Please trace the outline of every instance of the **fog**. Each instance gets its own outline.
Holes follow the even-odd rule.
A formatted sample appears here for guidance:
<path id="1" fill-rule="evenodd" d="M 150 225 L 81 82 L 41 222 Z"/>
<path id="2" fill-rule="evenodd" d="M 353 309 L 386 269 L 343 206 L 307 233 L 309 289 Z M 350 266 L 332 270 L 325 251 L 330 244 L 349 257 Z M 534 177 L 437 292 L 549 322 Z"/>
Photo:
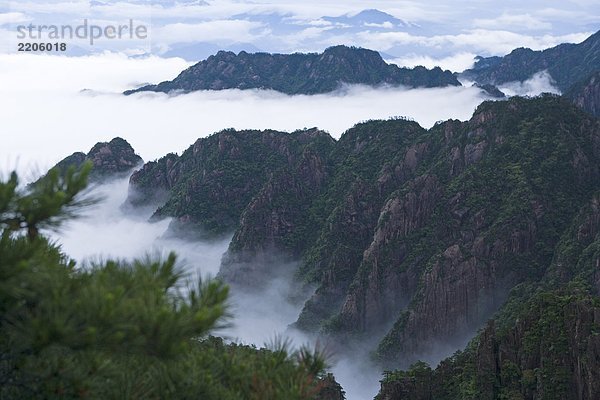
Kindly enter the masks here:
<path id="1" fill-rule="evenodd" d="M 97 141 L 106 141 L 116 136 L 124 137 L 146 161 L 155 159 L 169 152 L 181 152 L 197 139 L 225 128 L 268 128 L 287 131 L 316 126 L 329 132 L 336 137 L 359 121 L 396 116 L 408 116 L 427 128 L 437 121 L 451 118 L 468 119 L 476 107 L 486 97 L 476 88 L 416 89 L 349 87 L 332 94 L 313 96 L 289 96 L 271 91 L 249 90 L 206 91 L 172 97 L 164 94 L 144 93 L 124 97 L 121 92 L 145 82 L 157 82 L 174 77 L 189 64 L 180 59 L 134 59 L 114 54 L 75 58 L 71 57 L 31 55 L 13 55 L 0 55 L 0 118 L 3 122 L 0 162 L 19 165 L 22 169 L 38 168 L 44 170 L 63 157 L 76 151 L 88 151 Z"/>
<path id="2" fill-rule="evenodd" d="M 431 69 L 437 66 L 445 70 L 449 70 L 453 72 L 462 72 L 473 67 L 475 61 L 476 53 L 461 52 L 447 57 L 439 58 L 434 58 L 429 56 L 414 54 L 408 55 L 402 58 L 387 60 L 388 62 L 396 64 L 402 67 L 413 68 L 417 66 L 422 66 Z"/>
<path id="3" fill-rule="evenodd" d="M 551 93 L 560 94 L 560 90 L 555 87 L 553 80 L 547 71 L 542 71 L 535 74 L 529 79 L 523 82 L 510 82 L 499 86 L 499 89 L 508 96 L 535 96 L 541 93 Z"/>
<path id="4" fill-rule="evenodd" d="M 165 235 L 171 219 L 149 223 L 151 210 L 133 211 L 128 207 L 126 211 L 121 207 L 127 197 L 129 179 L 125 178 L 92 187 L 85 196 L 99 200 L 96 204 L 83 210 L 78 218 L 67 223 L 57 232 L 48 232 L 61 246 L 64 252 L 77 261 L 80 267 L 111 258 L 125 259 L 142 258 L 146 256 L 164 256 L 172 251 L 177 253 L 180 267 L 184 269 L 186 279 L 214 277 L 218 272 L 222 255 L 227 249 L 231 236 L 218 241 L 204 242 L 190 242 Z M 311 337 L 289 327 L 298 318 L 305 299 L 292 300 L 290 294 L 295 292 L 293 277 L 295 263 L 278 267 L 280 272 L 258 292 L 247 291 L 235 286 L 231 287 L 230 304 L 232 316 L 228 327 L 212 332 L 234 342 L 264 346 L 281 339 L 289 339 L 293 348 L 305 345 L 327 349 L 327 343 L 315 337 Z M 347 393 L 347 400 L 372 399 L 378 391 L 380 375 L 376 367 L 370 364 L 366 350 L 351 357 L 347 354 L 330 354 L 329 362 L 336 377 Z"/>
<path id="5" fill-rule="evenodd" d="M 314 96 L 289 96 L 271 91 L 249 90 L 206 91 L 176 96 L 150 93 L 122 96 L 121 91 L 145 83 L 171 79 L 190 64 L 182 60 L 156 58 L 134 59 L 116 54 L 105 54 L 96 56 L 73 58 L 56 56 L 0 55 L 0 117 L 3 122 L 0 165 L 25 171 L 44 171 L 57 161 L 76 151 L 88 151 L 97 141 L 107 141 L 116 136 L 124 137 L 147 162 L 171 152 L 181 152 L 197 139 L 225 128 L 293 130 L 315 126 L 328 131 L 337 138 L 346 130 L 359 121 L 397 116 L 411 117 L 425 127 L 449 118 L 468 119 L 478 104 L 486 98 L 480 90 L 470 87 L 423 89 L 345 87 L 334 93 Z M 148 222 L 151 211 L 133 214 L 120 208 L 127 196 L 128 179 L 121 179 L 92 189 L 92 194 L 104 200 L 87 210 L 82 218 L 68 223 L 60 232 L 52 234 L 68 254 L 84 265 L 90 261 L 109 258 L 130 258 L 176 251 L 189 277 L 217 275 L 222 254 L 226 251 L 230 237 L 215 242 L 187 242 L 164 235 L 170 221 Z M 288 327 L 299 315 L 303 302 L 290 300 L 291 278 L 284 275 L 272 280 L 259 294 L 233 289 L 231 303 L 234 316 L 231 328 L 217 332 L 233 340 L 261 345 L 279 336 L 292 338 L 296 346 L 316 340 Z M 334 355 L 333 372 L 346 391 L 348 400 L 373 398 L 378 389 L 380 376 L 368 360 L 367 348 L 356 350 L 352 359 L 343 354 Z M 500 88 L 509 94 L 536 94 L 552 87 L 549 75 L 541 73 L 524 83 L 508 84 Z M 447 62 L 468 62 L 468 55 Z"/>

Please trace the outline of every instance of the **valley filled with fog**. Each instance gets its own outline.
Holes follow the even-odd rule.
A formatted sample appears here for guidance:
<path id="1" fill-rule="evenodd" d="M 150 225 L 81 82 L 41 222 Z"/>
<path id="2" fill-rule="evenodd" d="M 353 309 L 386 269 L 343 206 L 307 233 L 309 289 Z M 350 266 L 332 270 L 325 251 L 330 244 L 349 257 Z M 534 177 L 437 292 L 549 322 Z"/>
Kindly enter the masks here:
<path id="1" fill-rule="evenodd" d="M 151 213 L 122 208 L 128 196 L 128 178 L 122 178 L 93 186 L 85 193 L 86 197 L 95 199 L 96 203 L 83 210 L 79 218 L 70 221 L 57 232 L 50 232 L 52 238 L 60 244 L 63 251 L 75 259 L 79 268 L 85 268 L 109 259 L 164 258 L 171 252 L 175 252 L 186 280 L 192 282 L 200 278 L 205 279 L 218 275 L 222 254 L 227 250 L 231 237 L 208 241 L 188 241 L 174 237 L 168 233 L 170 218 L 154 222 L 148 222 Z M 349 400 L 371 398 L 377 393 L 380 374 L 368 359 L 367 349 L 362 353 L 347 354 L 333 351 L 322 338 L 308 336 L 290 326 L 296 321 L 306 298 L 292 299 L 289 294 L 295 292 L 293 276 L 295 265 L 282 265 L 283 273 L 271 279 L 258 291 L 250 291 L 233 286 L 230 293 L 231 318 L 224 321 L 227 326 L 212 333 L 238 343 L 253 344 L 260 347 L 288 339 L 293 347 L 304 345 L 321 348 L 328 356 L 337 380 L 343 385 Z"/>
<path id="2" fill-rule="evenodd" d="M 6 135 L 0 156 L 5 170 L 16 169 L 31 180 L 74 151 L 87 151 L 97 142 L 119 136 L 127 140 L 146 162 L 172 152 L 180 153 L 197 139 L 226 128 L 293 130 L 314 126 L 327 131 L 336 138 L 359 121 L 401 116 L 413 119 L 428 129 L 440 120 L 469 118 L 477 106 L 487 98 L 483 91 L 470 86 L 426 89 L 348 86 L 330 94 L 292 96 L 265 90 L 238 90 L 206 91 L 176 96 L 152 93 L 142 93 L 126 97 L 120 93 L 143 83 L 170 79 L 189 64 L 181 59 L 164 59 L 156 57 L 134 59 L 109 53 L 81 58 L 0 55 L 3 72 L 0 76 L 0 92 L 13 100 L 0 109 Z M 69 223 L 53 236 L 82 267 L 91 262 L 112 258 L 132 259 L 147 256 L 159 256 L 175 250 L 190 280 L 218 274 L 222 254 L 227 250 L 230 237 L 210 242 L 189 242 L 166 235 L 170 220 L 148 223 L 152 211 L 134 213 L 121 207 L 128 195 L 128 179 L 119 179 L 91 189 L 90 194 L 102 200 L 87 210 L 81 218 Z M 307 336 L 289 327 L 296 321 L 306 299 L 290 298 L 294 266 L 289 266 L 289 273 L 272 279 L 261 292 L 246 292 L 232 288 L 232 324 L 217 333 L 230 339 L 259 346 L 284 338 L 290 338 L 296 346 L 306 343 L 328 347 L 319 338 Z M 373 397 L 378 389 L 379 372 L 369 361 L 368 348 L 355 350 L 352 358 L 347 354 L 332 354 L 333 372 L 351 400 Z M 527 82 L 504 85 L 501 89 L 509 94 L 533 95 L 546 91 L 555 91 L 547 74 L 538 74 Z M 455 349 L 445 349 L 429 361 L 437 362 Z"/>
<path id="3" fill-rule="evenodd" d="M 1 335 L 0 398 L 54 398 L 302 398 L 329 400 L 500 398 L 599 398 L 600 236 L 600 50 L 600 4 L 597 0 L 480 2 L 435 0 L 428 2 L 399 1 L 141 0 L 31 0 L 0 2 L 0 214 Z M 130 26 L 129 36 L 110 37 L 111 29 Z M 145 277 L 156 284 L 140 296 Z M 176 274 L 167 260 L 177 255 Z M 101 33 L 87 37 L 88 25 Z M 91 200 L 81 209 L 74 199 Z M 87 33 L 65 36 L 64 29 Z M 145 33 L 134 35 L 134 24 Z"/>

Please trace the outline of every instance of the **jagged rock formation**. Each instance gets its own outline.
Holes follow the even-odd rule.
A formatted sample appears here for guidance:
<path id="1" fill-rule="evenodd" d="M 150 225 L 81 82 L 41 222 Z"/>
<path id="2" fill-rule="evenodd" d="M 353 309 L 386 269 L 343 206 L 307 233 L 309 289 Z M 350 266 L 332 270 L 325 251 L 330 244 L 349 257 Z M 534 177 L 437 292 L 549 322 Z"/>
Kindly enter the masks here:
<path id="1" fill-rule="evenodd" d="M 76 152 L 57 163 L 55 167 L 63 171 L 72 166 L 77 168 L 87 161 L 91 161 L 93 165 L 90 175 L 90 181 L 94 182 L 116 177 L 125 176 L 135 168 L 141 165 L 143 161 L 141 157 L 137 155 L 129 143 L 124 139 L 117 137 L 108 142 L 101 142 L 94 145 L 90 151 L 86 154 L 82 152 Z"/>
<path id="2" fill-rule="evenodd" d="M 597 299 L 581 296 L 546 293 L 535 300 L 526 304 L 532 308 L 510 327 L 501 333 L 492 321 L 464 353 L 459 353 L 444 361 L 433 371 L 427 367 L 409 371 L 387 373 L 383 380 L 377 400 L 433 400 L 478 399 L 494 400 L 499 399 L 545 399 L 568 400 L 572 399 L 595 400 L 600 392 L 600 338 L 597 333 L 600 322 L 600 310 Z"/>
<path id="3" fill-rule="evenodd" d="M 486 102 L 480 105 L 469 122 L 446 121 L 427 131 L 414 122 L 399 119 L 361 123 L 345 133 L 337 143 L 323 132 L 312 130 L 290 134 L 268 131 L 225 131 L 199 141 L 180 156 L 172 155 L 147 165 L 131 177 L 132 188 L 143 194 L 142 201 L 152 201 L 155 188 L 162 188 L 166 194 L 156 216 L 171 216 L 215 234 L 236 231 L 223 263 L 222 274 L 228 280 L 247 283 L 258 272 L 275 274 L 281 260 L 301 260 L 297 275 L 300 280 L 318 287 L 298 318 L 298 328 L 325 332 L 346 339 L 387 333 L 376 351 L 381 361 L 395 367 L 427 355 L 436 344 L 457 348 L 480 327 L 504 304 L 512 288 L 520 283 L 540 280 L 546 274 L 560 239 L 593 192 L 600 189 L 600 122 L 559 97 L 550 95 L 532 99 L 513 98 L 502 102 Z"/>
<path id="4" fill-rule="evenodd" d="M 600 70 L 599 70 L 584 80 L 574 85 L 564 96 L 570 99 L 575 104 L 584 110 L 597 117 L 600 117 Z"/>
<path id="5" fill-rule="evenodd" d="M 288 177 L 293 175 L 300 187 L 294 193 L 282 194 L 279 200 L 285 206 L 286 196 L 293 196 L 307 189 L 308 185 L 318 191 L 319 177 L 314 175 L 322 174 L 322 157 L 335 142 L 329 135 L 315 128 L 290 134 L 276 131 L 243 131 L 227 130 L 199 140 L 179 156 L 170 154 L 158 160 L 146 164 L 131 176 L 130 202 L 135 205 L 159 204 L 154 217 L 174 216 L 179 228 L 195 228 L 210 236 L 228 234 L 238 228 L 241 216 L 252 222 L 252 205 L 262 201 L 261 206 L 270 206 L 271 199 L 260 199 L 269 185 L 290 184 Z M 300 213 L 299 208 L 292 207 L 278 215 L 269 213 L 262 216 L 272 218 L 272 227 L 280 226 L 290 217 L 295 224 L 302 216 L 288 215 Z M 279 244 L 279 237 L 286 230 L 282 226 L 280 234 L 271 231 L 269 238 L 250 231 L 248 235 L 257 241 L 269 240 L 272 245 Z M 308 182 L 301 182 L 303 178 L 299 173 L 306 169 Z M 254 249 L 254 245 L 246 241 L 243 246 L 248 249 Z"/>
<path id="6" fill-rule="evenodd" d="M 495 399 L 529 399 L 594 400 L 600 392 L 600 270 L 600 192 L 596 192 L 581 209 L 555 249 L 553 263 L 540 283 L 523 285 L 514 290 L 510 299 L 494 321 L 490 321 L 465 350 L 444 361 L 434 370 L 421 362 L 406 371 L 386 372 L 377 400 L 446 400 L 462 398 Z"/>
<path id="7" fill-rule="evenodd" d="M 462 72 L 464 76 L 481 84 L 490 84 L 497 85 L 514 81 L 525 81 L 538 72 L 546 70 L 554 80 L 557 86 L 562 92 L 566 92 L 575 84 L 598 70 L 600 65 L 600 33 L 599 31 L 580 44 L 561 44 L 555 47 L 541 51 L 536 51 L 526 48 L 519 48 L 514 50 L 509 54 L 503 57 L 493 57 L 485 58 L 479 57 L 473 68 Z"/>
<path id="8" fill-rule="evenodd" d="M 409 87 L 431 87 L 460 86 L 459 82 L 450 71 L 443 71 L 438 67 L 431 70 L 421 67 L 409 69 L 386 63 L 377 52 L 366 49 L 342 46 L 336 46 L 326 49 L 322 54 L 280 54 L 258 53 L 250 54 L 243 51 L 238 54 L 221 51 L 185 70 L 173 80 L 132 90 L 126 91 L 126 95 L 144 91 L 163 92 L 189 92 L 201 90 L 244 89 L 271 89 L 288 94 L 313 94 L 330 92 L 339 88 L 341 84 L 361 84 L 374 86 L 385 85 L 401 85 Z"/>
<path id="9" fill-rule="evenodd" d="M 315 397 L 316 400 L 345 400 L 345 392 L 339 383 L 335 379 L 333 375 L 329 373 L 322 380 L 322 385 L 319 391 Z"/>
<path id="10" fill-rule="evenodd" d="M 447 122 L 432 128 L 430 141 L 423 147 L 439 146 L 421 166 L 418 176 L 406 182 L 390 196 L 380 214 L 373 238 L 363 256 L 355 279 L 333 324 L 338 329 L 368 331 L 397 317 L 396 323 L 379 345 L 378 353 L 383 362 L 414 361 L 416 354 L 428 358 L 430 349 L 442 344 L 459 345 L 503 304 L 511 287 L 520 282 L 539 277 L 550 262 L 552 250 L 575 211 L 571 207 L 584 201 L 591 190 L 598 185 L 600 174 L 598 162 L 600 132 L 597 121 L 584 117 L 562 101 L 552 96 L 532 101 L 513 99 L 507 102 L 485 103 L 479 107 L 471 120 L 465 123 Z M 582 123 L 566 128 L 575 118 Z"/>

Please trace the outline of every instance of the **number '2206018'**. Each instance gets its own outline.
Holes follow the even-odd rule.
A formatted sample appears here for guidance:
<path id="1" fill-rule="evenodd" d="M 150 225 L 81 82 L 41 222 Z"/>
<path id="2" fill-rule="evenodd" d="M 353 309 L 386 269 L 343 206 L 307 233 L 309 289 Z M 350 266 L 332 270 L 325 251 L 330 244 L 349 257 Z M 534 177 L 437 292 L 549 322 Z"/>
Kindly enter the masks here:
<path id="1" fill-rule="evenodd" d="M 18 43 L 18 51 L 23 52 L 37 52 L 41 51 L 42 52 L 59 51 L 63 52 L 67 50 L 67 44 L 58 42 L 54 43 L 32 43 L 27 42 L 23 43 Z"/>

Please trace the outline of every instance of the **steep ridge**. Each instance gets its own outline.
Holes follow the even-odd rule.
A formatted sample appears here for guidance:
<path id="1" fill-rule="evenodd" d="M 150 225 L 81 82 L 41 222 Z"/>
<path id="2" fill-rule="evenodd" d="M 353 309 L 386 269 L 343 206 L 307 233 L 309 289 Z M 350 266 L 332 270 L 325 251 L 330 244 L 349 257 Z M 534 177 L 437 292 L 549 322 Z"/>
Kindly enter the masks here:
<path id="1" fill-rule="evenodd" d="M 314 94 L 331 92 L 339 88 L 342 84 L 361 84 L 373 86 L 388 85 L 401 85 L 409 87 L 433 87 L 460 86 L 459 82 L 450 71 L 442 71 L 439 67 L 429 70 L 423 67 L 417 67 L 413 69 L 400 68 L 395 65 L 386 63 L 377 52 L 360 48 L 341 46 L 333 46 L 319 54 L 315 53 L 304 54 L 298 53 L 291 54 L 247 53 L 243 51 L 238 54 L 221 51 L 185 70 L 173 80 L 132 90 L 126 91 L 126 95 L 144 91 L 161 92 L 189 92 L 201 90 L 242 89 L 270 89 L 289 94 Z"/>
<path id="2" fill-rule="evenodd" d="M 380 296 L 396 284 L 401 284 L 416 273 L 420 278 L 418 287 L 405 287 L 394 292 L 413 295 L 402 300 L 411 302 L 406 310 L 393 309 L 392 313 L 402 312 L 395 325 L 379 346 L 378 353 L 382 360 L 395 362 L 400 354 L 404 363 L 416 360 L 409 353 L 421 353 L 421 357 L 435 356 L 437 346 L 451 345 L 456 346 L 474 333 L 505 300 L 511 287 L 520 282 L 538 279 L 549 265 L 554 247 L 576 211 L 598 185 L 600 176 L 598 122 L 583 115 L 560 99 L 548 96 L 531 101 L 515 98 L 507 102 L 482 104 L 470 121 L 459 126 L 438 126 L 447 140 L 445 152 L 435 161 L 428 173 L 441 182 L 444 193 L 430 210 L 431 218 L 416 234 L 421 236 L 416 243 L 410 236 L 405 239 L 406 226 L 402 225 L 400 230 L 387 229 L 387 242 L 397 237 L 398 245 L 407 247 L 406 258 L 382 259 L 382 251 L 376 252 L 374 257 L 366 258 L 361 268 L 366 279 L 357 280 L 355 292 L 350 292 L 341 313 L 342 321 L 348 320 L 353 327 L 382 311 Z M 400 202 L 414 194 L 423 199 L 423 193 L 412 190 L 400 195 Z M 424 192 L 427 197 L 435 196 L 435 191 Z M 429 203 L 421 201 L 421 208 Z"/>
<path id="3" fill-rule="evenodd" d="M 231 233 L 237 228 L 243 211 L 266 183 L 273 179 L 273 173 L 296 166 L 310 150 L 325 153 L 334 141 L 329 135 L 316 129 L 290 133 L 271 131 L 244 131 L 226 130 L 199 140 L 180 155 L 169 154 L 159 160 L 147 163 L 131 176 L 128 202 L 135 206 L 158 205 L 154 218 L 175 217 L 174 228 L 190 231 L 194 229 L 201 231 L 203 235 L 212 237 Z"/>
<path id="4" fill-rule="evenodd" d="M 488 84 L 497 85 L 514 81 L 525 81 L 538 72 L 546 70 L 551 76 L 562 93 L 568 91 L 573 85 L 589 76 L 600 69 L 600 32 L 597 32 L 580 44 L 563 44 L 541 51 L 536 51 L 526 48 L 519 48 L 514 50 L 509 54 L 503 57 L 479 58 L 472 69 L 467 70 L 462 73 L 463 76 L 480 84 Z"/>
<path id="5" fill-rule="evenodd" d="M 589 400 L 596 399 L 600 390 L 600 275 L 600 192 L 596 192 L 581 209 L 557 246 L 552 264 L 540 283 L 522 285 L 513 290 L 510 299 L 498 314 L 463 351 L 456 353 L 433 370 L 423 362 L 413 365 L 410 370 L 386 372 L 377 400 L 439 400 L 463 398 L 502 399 L 570 399 Z"/>
<path id="6" fill-rule="evenodd" d="M 597 117 L 600 117 L 600 70 L 599 70 L 580 82 L 572 86 L 564 96 L 569 99 L 575 104 L 584 110 Z"/>
<path id="7" fill-rule="evenodd" d="M 108 142 L 100 142 L 93 146 L 87 154 L 80 152 L 76 152 L 57 163 L 54 167 L 64 171 L 70 167 L 79 168 L 85 161 L 91 161 L 93 166 L 89 178 L 91 182 L 102 181 L 106 179 L 125 176 L 135 168 L 140 166 L 143 161 L 141 157 L 137 155 L 129 143 L 124 139 L 117 137 Z"/>
<path id="8" fill-rule="evenodd" d="M 558 243 L 578 211 L 600 187 L 600 122 L 560 97 L 547 95 L 532 99 L 514 98 L 506 101 L 482 103 L 468 122 L 447 121 L 427 130 L 408 120 L 368 121 L 348 130 L 338 142 L 317 129 L 290 134 L 268 131 L 225 131 L 199 141 L 180 156 L 170 155 L 137 171 L 131 179 L 132 193 L 143 193 L 142 201 L 151 201 L 157 187 L 164 190 L 156 216 L 176 216 L 180 223 L 195 225 L 214 234 L 236 231 L 223 261 L 222 275 L 226 280 L 256 284 L 250 277 L 276 273 L 280 260 L 300 260 L 297 279 L 317 288 L 297 320 L 299 329 L 325 332 L 345 342 L 386 334 L 376 350 L 380 362 L 390 366 L 405 366 L 420 358 L 428 359 L 463 345 L 505 302 L 512 288 L 520 283 L 539 281 L 546 273 Z"/>

